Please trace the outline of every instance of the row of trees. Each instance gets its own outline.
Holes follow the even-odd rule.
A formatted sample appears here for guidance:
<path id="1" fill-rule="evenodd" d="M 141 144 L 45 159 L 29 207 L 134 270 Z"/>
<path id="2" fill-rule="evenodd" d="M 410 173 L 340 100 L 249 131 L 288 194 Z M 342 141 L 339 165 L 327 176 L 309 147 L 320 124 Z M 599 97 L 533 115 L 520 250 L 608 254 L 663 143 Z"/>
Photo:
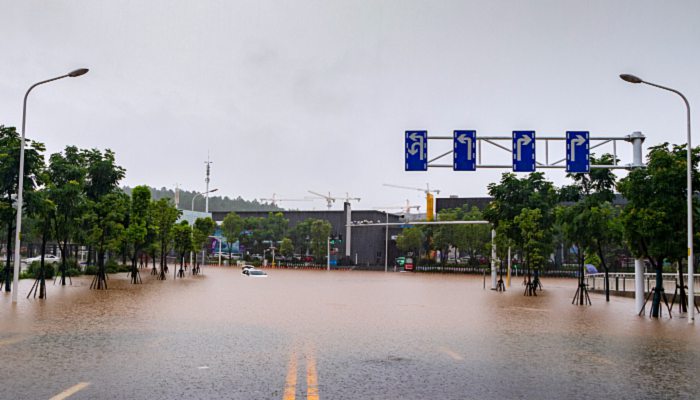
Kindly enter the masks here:
<path id="1" fill-rule="evenodd" d="M 512 173 L 504 173 L 500 182 L 488 185 L 488 191 L 493 200 L 483 211 L 462 209 L 442 211 L 438 220 L 465 220 L 486 219 L 492 226 L 451 225 L 405 229 L 396 242 L 401 250 L 418 252 L 422 250 L 443 249 L 448 246 L 471 251 L 488 251 L 488 229 L 495 228 L 498 255 L 502 260 L 507 258 L 506 252 L 509 247 L 513 249 L 528 271 L 527 278 L 530 285 L 530 272 L 542 269 L 560 243 L 574 250 L 579 266 L 579 275 L 582 280 L 584 263 L 591 262 L 601 267 L 606 275 L 606 296 L 609 300 L 608 272 L 616 251 L 621 249 L 648 261 L 656 273 L 656 288 L 652 302 L 652 316 L 658 317 L 661 299 L 663 263 L 676 264 L 679 276 L 681 296 L 684 299 L 682 269 L 687 256 L 685 235 L 686 229 L 686 146 L 663 143 L 649 149 L 646 167 L 633 170 L 619 181 L 611 169 L 593 169 L 587 174 L 569 174 L 573 184 L 558 188 L 544 178 L 544 174 L 536 172 L 521 178 Z M 698 163 L 700 159 L 700 148 L 693 148 L 692 153 L 693 187 L 699 188 Z M 591 165 L 612 165 L 617 162 L 611 154 L 605 154 L 600 157 L 591 156 Z M 694 231 L 698 232 L 700 212 L 698 197 L 694 196 Z M 613 205 L 616 189 L 626 201 L 626 205 Z M 694 247 L 700 245 L 700 235 L 696 234 Z M 583 304 L 584 299 L 580 296 L 579 303 Z"/>
<path id="2" fill-rule="evenodd" d="M 125 169 L 116 164 L 114 153 L 109 150 L 85 149 L 69 146 L 61 153 L 52 154 L 46 163 L 43 155 L 44 145 L 27 139 L 25 152 L 24 207 L 25 219 L 23 241 L 39 240 L 42 258 L 37 287 L 41 299 L 45 296 L 44 259 L 47 243 L 55 242 L 61 252 L 60 283 L 65 286 L 69 258 L 73 254 L 76 259 L 79 245 L 88 246 L 88 264 L 96 263 L 97 270 L 91 287 L 99 289 L 107 288 L 105 257 L 109 251 L 130 259 L 132 268 L 131 275 L 133 284 L 141 282 L 136 261 L 146 253 L 155 261 L 157 256 L 161 262 L 160 278 L 165 280 L 166 256 L 173 248 L 181 255 L 203 245 L 216 226 L 210 218 L 198 220 L 192 229 L 186 222 L 176 225 L 180 213 L 169 199 L 152 200 L 150 190 L 144 186 L 135 187 L 129 197 L 117 185 L 125 174 Z M 20 137 L 14 127 L 0 126 L 0 218 L 6 238 L 7 255 L 0 277 L 6 291 L 11 291 L 12 271 L 11 249 L 16 215 L 14 205 L 17 194 Z M 97 260 L 91 259 L 94 253 Z"/>
<path id="3" fill-rule="evenodd" d="M 328 221 L 317 219 L 306 219 L 292 228 L 289 227 L 289 220 L 281 213 L 269 213 L 268 217 L 248 217 L 244 218 L 232 211 L 224 219 L 221 226 L 222 233 L 229 245 L 229 253 L 233 243 L 238 242 L 249 252 L 260 254 L 266 249 L 272 246 L 276 247 L 283 256 L 290 257 L 296 254 L 311 254 L 318 258 L 326 256 L 327 246 L 326 242 L 331 232 L 332 226 Z"/>

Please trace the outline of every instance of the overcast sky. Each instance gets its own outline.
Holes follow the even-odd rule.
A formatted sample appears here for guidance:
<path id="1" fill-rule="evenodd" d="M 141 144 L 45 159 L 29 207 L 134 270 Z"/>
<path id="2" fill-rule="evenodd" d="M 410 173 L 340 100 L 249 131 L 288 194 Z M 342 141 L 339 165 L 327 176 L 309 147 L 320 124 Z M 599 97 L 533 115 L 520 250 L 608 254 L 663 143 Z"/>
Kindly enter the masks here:
<path id="1" fill-rule="evenodd" d="M 82 67 L 91 68 L 88 75 L 40 86 L 29 97 L 27 136 L 45 143 L 50 154 L 70 145 L 113 149 L 128 174 L 122 184 L 204 190 L 205 161 L 209 152 L 212 163 L 211 188 L 219 188 L 219 194 L 249 199 L 272 197 L 303 198 L 309 190 L 363 198 L 355 208 L 424 203 L 421 192 L 382 187 L 384 183 L 441 189 L 441 195 L 482 196 L 503 171 L 454 172 L 450 169 L 431 169 L 427 172 L 404 172 L 404 130 L 427 129 L 430 135 L 450 135 L 454 129 L 476 129 L 478 135 L 510 135 L 513 130 L 535 130 L 538 135 L 564 135 L 566 130 L 588 130 L 595 136 L 622 136 L 640 130 L 648 137 L 645 146 L 663 142 L 685 143 L 685 109 L 679 97 L 652 87 L 625 83 L 617 75 L 626 72 L 684 91 L 694 109 L 693 118 L 700 133 L 700 7 L 699 1 L 324 1 L 26 1 L 0 0 L 0 124 L 20 126 L 24 91 L 33 83 Z M 485 160 L 509 164 L 509 153 L 484 147 Z M 324 201 L 279 204 L 286 207 L 324 209 Z M 430 141 L 430 158 L 448 150 L 451 143 Z M 622 164 L 631 162 L 631 145 L 617 145 Z M 563 171 L 545 173 L 559 185 L 566 183 Z M 550 158 L 564 158 L 563 148 L 551 148 Z M 544 159 L 544 146 L 538 144 L 538 159 Z"/>

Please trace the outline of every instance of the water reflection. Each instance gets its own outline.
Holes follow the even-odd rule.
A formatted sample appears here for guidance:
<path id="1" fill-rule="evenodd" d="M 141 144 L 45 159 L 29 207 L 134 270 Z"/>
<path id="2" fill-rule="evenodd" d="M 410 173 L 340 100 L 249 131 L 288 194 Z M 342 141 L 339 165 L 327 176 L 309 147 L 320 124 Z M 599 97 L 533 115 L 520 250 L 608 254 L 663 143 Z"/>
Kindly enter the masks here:
<path id="1" fill-rule="evenodd" d="M 291 355 L 298 355 L 297 395 L 305 395 L 307 365 L 315 365 L 320 398 L 577 398 L 603 396 L 633 398 L 697 398 L 697 384 L 692 383 L 700 368 L 699 329 L 681 318 L 654 320 L 635 316 L 633 299 L 614 298 L 606 304 L 602 295 L 592 294 L 593 307 L 571 306 L 576 281 L 544 279 L 544 291 L 538 297 L 524 297 L 518 279 L 505 294 L 482 289 L 481 277 L 431 274 L 268 270 L 269 279 L 244 278 L 237 269 L 207 268 L 203 276 L 161 282 L 144 273 L 144 285 L 131 285 L 126 275 L 110 277 L 108 291 L 90 291 L 88 278 L 78 278 L 68 287 L 48 286 L 49 301 L 24 300 L 12 307 L 9 294 L 0 296 L 0 375 L 12 378 L 1 398 L 46 398 L 80 381 L 93 383 L 74 398 L 283 398 Z M 23 280 L 21 293 L 27 293 L 32 282 Z"/>

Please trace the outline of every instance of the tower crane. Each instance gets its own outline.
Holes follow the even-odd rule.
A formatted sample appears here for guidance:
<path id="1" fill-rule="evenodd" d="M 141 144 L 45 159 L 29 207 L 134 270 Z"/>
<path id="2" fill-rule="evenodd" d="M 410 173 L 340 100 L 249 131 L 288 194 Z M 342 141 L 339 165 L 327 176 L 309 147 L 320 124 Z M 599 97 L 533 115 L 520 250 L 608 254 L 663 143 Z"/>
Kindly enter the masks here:
<path id="1" fill-rule="evenodd" d="M 334 201 L 339 200 L 344 200 L 344 207 L 346 211 L 346 222 L 345 226 L 346 230 L 345 239 L 345 256 L 350 258 L 351 254 L 351 215 L 352 211 L 350 201 L 360 201 L 361 199 L 357 197 L 351 197 L 346 191 L 346 196 L 343 198 L 336 198 L 331 196 L 330 191 L 327 196 L 310 190 L 308 190 L 309 193 L 324 199 L 326 200 L 329 211 L 330 210 Z"/>
<path id="2" fill-rule="evenodd" d="M 439 189 L 430 189 L 429 183 L 426 183 L 426 189 L 397 185 L 384 183 L 383 186 L 411 190 L 415 190 L 423 192 L 426 194 L 426 216 L 428 221 L 434 221 L 434 197 L 433 193 L 437 194 L 441 193 Z"/>
<path id="3" fill-rule="evenodd" d="M 313 201 L 313 199 L 309 198 L 296 199 L 286 198 L 277 198 L 277 197 L 276 193 L 273 193 L 271 198 L 263 198 L 259 199 L 262 201 L 266 201 L 270 202 L 270 204 L 275 206 L 277 205 L 276 203 L 280 201 L 299 201 L 303 202 L 308 201 Z"/>
<path id="4" fill-rule="evenodd" d="M 410 201 L 407 199 L 405 205 L 387 206 L 375 207 L 375 209 L 381 210 L 385 210 L 402 209 L 404 213 L 409 214 L 411 209 L 415 209 L 418 212 L 421 206 L 419 205 L 410 205 Z"/>

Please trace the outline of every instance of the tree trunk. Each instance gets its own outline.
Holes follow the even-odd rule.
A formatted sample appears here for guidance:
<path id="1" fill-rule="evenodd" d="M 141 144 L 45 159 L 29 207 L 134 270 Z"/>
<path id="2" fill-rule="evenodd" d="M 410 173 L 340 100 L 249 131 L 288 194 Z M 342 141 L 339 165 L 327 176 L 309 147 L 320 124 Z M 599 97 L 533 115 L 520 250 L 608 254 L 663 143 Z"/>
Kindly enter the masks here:
<path id="1" fill-rule="evenodd" d="M 655 285 L 653 298 L 652 303 L 652 317 L 656 318 L 660 317 L 661 290 L 663 289 L 663 278 L 662 274 L 663 270 L 663 259 L 661 262 L 656 264 L 655 273 Z"/>
<path id="2" fill-rule="evenodd" d="M 682 270 L 682 264 L 679 260 L 678 265 L 678 278 L 680 293 L 680 299 L 679 303 L 681 308 L 681 312 L 687 312 L 687 306 L 688 298 L 685 289 L 684 280 Z"/>
<path id="3" fill-rule="evenodd" d="M 11 265 L 12 244 L 13 224 L 10 220 L 7 226 L 7 243 L 6 262 L 4 268 L 4 273 L 2 278 L 4 282 L 6 293 L 11 291 L 12 278 L 10 265 Z M 2 282 L 0 282 L 0 289 L 2 286 Z"/>

